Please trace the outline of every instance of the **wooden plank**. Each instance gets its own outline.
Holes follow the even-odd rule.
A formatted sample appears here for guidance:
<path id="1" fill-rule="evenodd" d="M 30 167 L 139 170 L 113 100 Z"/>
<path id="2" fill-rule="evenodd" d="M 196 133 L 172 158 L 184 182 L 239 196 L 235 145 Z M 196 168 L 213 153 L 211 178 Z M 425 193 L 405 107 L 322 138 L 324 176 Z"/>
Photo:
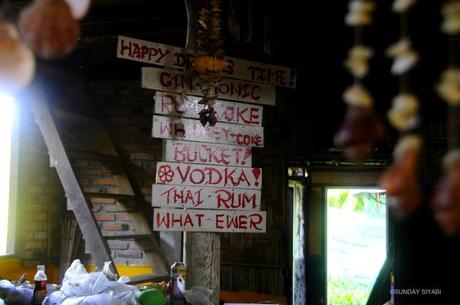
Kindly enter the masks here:
<path id="1" fill-rule="evenodd" d="M 232 124 L 218 122 L 215 126 L 208 126 L 203 127 L 201 123 L 197 120 L 154 115 L 153 120 L 153 126 L 152 137 L 157 138 L 194 141 L 201 142 L 240 145 L 256 147 L 263 147 L 264 138 L 263 127 Z"/>
<path id="2" fill-rule="evenodd" d="M 70 162 L 67 155 L 66 149 L 59 134 L 52 116 L 42 93 L 38 90 L 34 91 L 30 90 L 26 97 L 30 107 L 33 112 L 46 144 L 55 161 L 55 167 L 67 197 L 68 202 L 72 205 L 72 209 L 84 238 L 89 251 L 97 267 L 101 269 L 106 261 L 112 262 L 111 267 L 112 271 L 118 274 L 114 264 L 110 255 L 110 249 L 107 243 L 103 238 L 101 232 L 92 212 L 90 205 L 87 201 Z"/>
<path id="3" fill-rule="evenodd" d="M 123 36 L 118 36 L 117 57 L 130 60 L 162 66 L 183 69 L 193 60 L 193 52 L 186 49 L 143 40 L 136 39 Z M 226 77 L 269 84 L 283 87 L 296 88 L 296 69 L 275 65 L 228 57 L 224 57 L 230 63 L 230 67 L 223 72 Z"/>
<path id="4" fill-rule="evenodd" d="M 142 67 L 142 87 L 147 89 L 160 90 L 170 92 L 176 92 L 202 96 L 202 92 L 198 84 L 198 78 L 188 77 L 181 71 L 147 67 Z M 257 104 L 270 105 L 275 105 L 276 93 L 276 89 L 274 86 L 240 80 L 228 79 L 224 78 L 216 89 L 216 93 L 219 98 L 223 99 L 246 102 Z"/>
<path id="5" fill-rule="evenodd" d="M 164 160 L 170 162 L 208 164 L 231 166 L 237 166 L 252 167 L 252 150 L 250 147 L 244 146 L 220 144 L 195 142 L 187 141 L 166 140 L 164 143 Z"/>
<path id="6" fill-rule="evenodd" d="M 262 169 L 258 168 L 253 168 L 233 167 L 209 165 L 191 164 L 187 164 L 164 162 L 157 162 L 156 181 L 159 184 L 192 186 L 240 188 L 247 189 L 262 189 Z"/>
<path id="7" fill-rule="evenodd" d="M 157 207 L 179 208 L 200 209 L 215 209 L 238 210 L 260 210 L 261 200 L 261 190 L 222 188 L 198 187 L 155 184 L 152 187 L 152 206 Z"/>
<path id="8" fill-rule="evenodd" d="M 210 210 L 200 210 L 166 209 L 161 208 L 159 209 L 154 209 L 154 231 L 183 231 L 192 232 L 247 233 L 266 233 L 266 212 L 262 211 L 232 211 Z"/>
<path id="9" fill-rule="evenodd" d="M 202 97 L 181 94 L 157 91 L 155 97 L 155 104 L 154 113 L 187 118 L 199 119 L 199 113 L 205 106 L 201 104 L 198 104 Z M 263 106 L 225 101 L 221 100 L 216 100 L 214 107 L 218 121 L 218 122 L 233 123 L 247 125 L 262 126 Z"/>

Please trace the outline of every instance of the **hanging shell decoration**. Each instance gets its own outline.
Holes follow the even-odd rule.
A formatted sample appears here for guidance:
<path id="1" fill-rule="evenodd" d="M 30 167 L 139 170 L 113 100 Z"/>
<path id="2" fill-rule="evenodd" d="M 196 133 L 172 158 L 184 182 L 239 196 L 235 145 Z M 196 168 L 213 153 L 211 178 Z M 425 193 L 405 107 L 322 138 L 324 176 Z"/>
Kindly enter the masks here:
<path id="1" fill-rule="evenodd" d="M 390 58 L 394 59 L 394 61 L 391 69 L 391 73 L 395 75 L 401 75 L 406 73 L 414 67 L 417 63 L 419 59 L 418 53 L 411 48 L 411 42 L 406 38 L 402 38 L 397 42 L 389 47 L 386 52 L 386 55 Z"/>
<path id="2" fill-rule="evenodd" d="M 47 59 L 59 58 L 68 54 L 74 49 L 79 37 L 79 26 L 72 16 L 70 7 L 64 0 L 35 0 L 32 4 L 27 7 L 21 12 L 19 20 L 19 29 L 22 39 L 28 46 L 32 48 L 36 55 L 42 58 Z"/>
<path id="3" fill-rule="evenodd" d="M 359 78 L 363 78 L 368 74 L 369 68 L 369 61 L 373 55 L 373 50 L 367 46 L 357 45 L 352 47 L 349 51 L 347 60 L 345 62 L 345 66 L 354 77 Z"/>
<path id="4" fill-rule="evenodd" d="M 436 89 L 441 98 L 443 98 L 448 104 L 452 106 L 456 106 L 460 105 L 460 69 L 451 67 L 447 69 L 443 72 L 441 76 L 441 80 Z"/>
<path id="5" fill-rule="evenodd" d="M 418 0 L 395 0 L 393 3 L 392 7 L 392 11 L 399 14 L 404 13 L 410 9 L 416 2 Z"/>
<path id="6" fill-rule="evenodd" d="M 394 98 L 392 103 L 392 107 L 387 114 L 388 119 L 391 125 L 395 128 L 401 131 L 406 131 L 411 129 L 417 126 L 419 121 L 418 115 L 419 107 L 419 103 L 417 98 L 415 95 L 407 93 L 401 93 Z"/>
<path id="7" fill-rule="evenodd" d="M 417 165 L 422 146 L 422 141 L 421 137 L 414 135 L 408 135 L 400 139 L 393 152 L 393 163 L 384 172 L 379 181 L 379 186 L 387 191 L 387 195 L 389 198 L 389 202 L 392 208 L 396 210 L 396 214 L 399 218 L 403 218 L 412 212 L 419 204 L 422 194 L 421 190 L 417 182 Z"/>
<path id="8" fill-rule="evenodd" d="M 371 24 L 373 20 L 372 17 L 372 12 L 376 9 L 376 5 L 373 1 L 359 0 L 353 0 L 349 2 L 348 10 L 349 9 L 347 14 L 345 18 L 345 23 L 349 26 L 365 26 Z"/>
<path id="9" fill-rule="evenodd" d="M 20 41 L 18 32 L 13 24 L 5 21 L 0 22 L 0 89 L 2 92 L 13 93 L 13 94 L 27 86 L 31 81 L 33 77 L 35 69 L 35 60 L 32 51 Z"/>
<path id="10" fill-rule="evenodd" d="M 356 82 L 346 90 L 343 95 L 343 100 L 344 98 L 345 103 L 351 106 L 366 108 L 372 108 L 374 103 L 372 96 L 370 94 L 364 86 L 357 82 Z"/>
<path id="11" fill-rule="evenodd" d="M 443 16 L 443 21 L 441 25 L 441 31 L 448 35 L 456 35 L 460 34 L 460 1 L 449 1 L 443 5 L 441 9 L 441 12 Z"/>
<path id="12" fill-rule="evenodd" d="M 449 152 L 444 158 L 443 162 L 444 170 L 444 174 L 443 176 L 437 185 L 433 199 L 433 207 L 435 215 L 435 218 L 446 235 L 453 235 L 460 232 L 460 150 L 457 149 Z"/>

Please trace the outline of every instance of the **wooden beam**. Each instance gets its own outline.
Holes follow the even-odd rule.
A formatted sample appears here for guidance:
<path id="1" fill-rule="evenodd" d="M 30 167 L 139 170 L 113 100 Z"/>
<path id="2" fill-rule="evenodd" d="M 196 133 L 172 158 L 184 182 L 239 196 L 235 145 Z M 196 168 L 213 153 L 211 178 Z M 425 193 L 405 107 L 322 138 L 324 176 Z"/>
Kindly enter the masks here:
<path id="1" fill-rule="evenodd" d="M 60 136 L 43 94 L 38 88 L 31 88 L 26 94 L 26 99 L 35 117 L 49 151 L 52 153 L 55 167 L 67 197 L 73 207 L 73 212 L 88 246 L 88 249 L 97 267 L 102 270 L 105 261 L 111 261 L 112 272 L 118 274 L 115 266 L 110 255 L 110 249 L 107 243 L 103 238 L 99 228 L 86 198 L 78 181 L 68 157 L 68 154 Z"/>
<path id="2" fill-rule="evenodd" d="M 199 285 L 209 288 L 213 291 L 211 301 L 215 304 L 219 304 L 220 286 L 220 270 L 221 248 L 221 241 L 219 233 L 194 233 L 188 232 L 185 237 L 186 241 L 185 253 L 188 272 L 187 279 L 187 288 Z M 186 48 L 190 49 L 194 49 L 198 20 L 199 0 L 185 0 L 188 19 L 188 24 Z"/>

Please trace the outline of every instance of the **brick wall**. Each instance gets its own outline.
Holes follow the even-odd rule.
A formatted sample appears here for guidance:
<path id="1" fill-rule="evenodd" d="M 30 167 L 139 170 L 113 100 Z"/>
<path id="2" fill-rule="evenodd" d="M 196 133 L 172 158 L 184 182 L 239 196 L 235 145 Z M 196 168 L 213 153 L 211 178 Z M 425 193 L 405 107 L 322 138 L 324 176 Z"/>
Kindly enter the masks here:
<path id="1" fill-rule="evenodd" d="M 38 264 L 59 265 L 60 234 L 62 214 L 65 208 L 65 197 L 55 170 L 49 167 L 49 160 L 48 151 L 32 113 L 28 109 L 27 105 L 22 105 L 20 119 L 19 148 L 19 163 L 16 234 L 17 246 L 17 256 L 23 259 L 23 267 L 34 267 Z"/>

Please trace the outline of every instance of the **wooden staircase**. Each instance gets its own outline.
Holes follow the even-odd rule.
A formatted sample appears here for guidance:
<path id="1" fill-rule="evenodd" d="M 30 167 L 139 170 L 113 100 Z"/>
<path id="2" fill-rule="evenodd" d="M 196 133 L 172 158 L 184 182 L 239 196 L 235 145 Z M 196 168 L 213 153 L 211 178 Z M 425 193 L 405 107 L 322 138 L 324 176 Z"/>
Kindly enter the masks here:
<path id="1" fill-rule="evenodd" d="M 27 99 L 49 150 L 51 166 L 55 167 L 64 189 L 66 193 L 68 210 L 72 211 L 85 241 L 85 250 L 90 256 L 98 268 L 102 268 L 104 262 L 111 260 L 114 274 L 119 275 L 113 257 L 114 250 L 110 248 L 110 241 L 132 241 L 142 252 L 142 258 L 150 263 L 151 267 L 155 274 L 148 274 L 132 278 L 130 283 L 137 283 L 149 281 L 159 281 L 168 279 L 168 262 L 160 250 L 158 237 L 153 233 L 142 209 L 146 207 L 145 198 L 133 185 L 125 160 L 105 127 L 101 118 L 55 109 L 51 110 L 43 96 L 38 92 L 34 92 L 34 96 Z M 97 210 L 94 203 L 103 199 L 112 200 L 130 207 L 124 217 L 129 217 L 130 229 L 126 232 L 104 230 L 103 223 L 98 220 Z M 116 192 L 108 188 L 86 187 L 83 182 L 87 179 L 78 168 L 78 164 L 86 162 L 98 164 L 105 169 L 114 183 Z"/>

